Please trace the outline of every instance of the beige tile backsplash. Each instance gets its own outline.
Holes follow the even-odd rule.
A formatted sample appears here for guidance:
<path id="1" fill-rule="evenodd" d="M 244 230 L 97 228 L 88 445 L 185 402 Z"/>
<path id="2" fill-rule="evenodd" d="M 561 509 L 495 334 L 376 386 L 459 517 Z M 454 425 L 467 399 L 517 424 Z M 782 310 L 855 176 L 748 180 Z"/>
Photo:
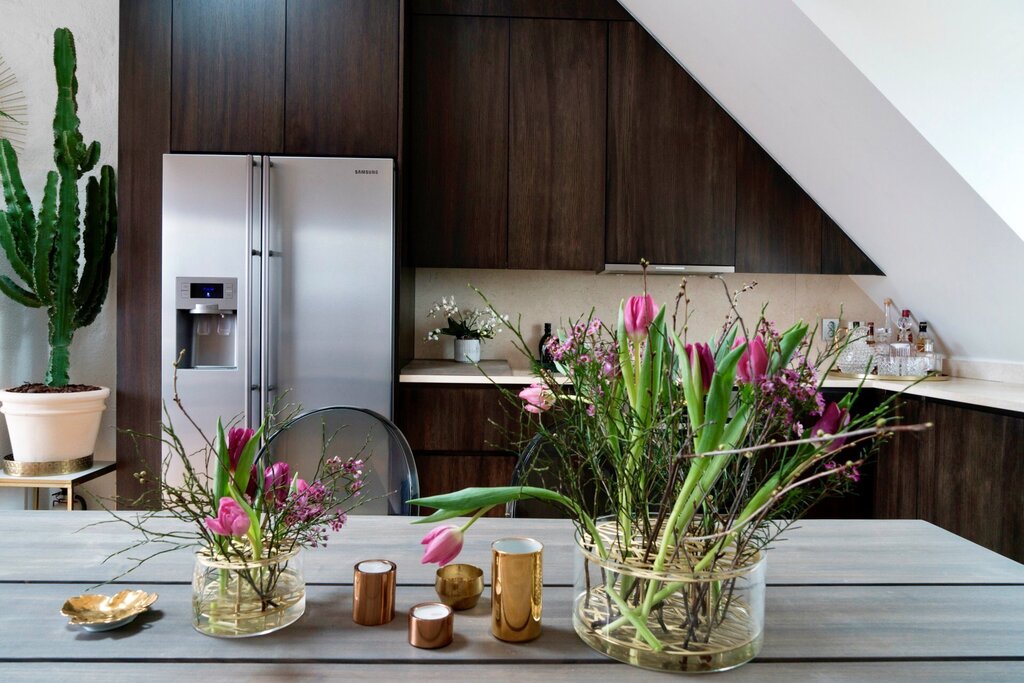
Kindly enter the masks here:
<path id="1" fill-rule="evenodd" d="M 483 302 L 467 285 L 478 287 L 502 313 L 508 313 L 513 321 L 521 314 L 521 328 L 532 349 L 536 349 L 545 321 L 558 326 L 589 313 L 592 308 L 602 320 L 614 324 L 620 299 L 642 292 L 642 278 L 638 275 L 602 275 L 565 271 L 488 270 L 463 269 L 421 269 L 416 271 L 416 357 L 421 358 L 451 358 L 453 351 L 452 337 L 443 337 L 438 343 L 425 340 L 427 332 L 438 325 L 425 314 L 432 303 L 444 296 L 454 295 L 460 306 L 483 307 Z M 841 307 L 843 320 L 882 321 L 883 315 L 880 306 L 870 300 L 847 275 L 813 275 L 731 274 L 722 276 L 730 291 L 738 289 L 748 282 L 757 282 L 757 287 L 741 296 L 739 309 L 744 318 L 752 324 L 758 317 L 763 303 L 769 303 L 766 315 L 781 330 L 800 319 L 812 322 L 819 317 L 839 317 Z M 722 281 L 705 277 L 689 277 L 687 284 L 691 306 L 689 329 L 690 339 L 705 340 L 717 330 L 730 307 Z M 529 363 L 512 346 L 513 336 L 507 330 L 482 346 L 482 359 L 508 359 L 514 369 L 525 369 Z M 674 276 L 653 276 L 648 278 L 648 288 L 658 304 L 667 304 L 671 312 L 681 279 Z"/>

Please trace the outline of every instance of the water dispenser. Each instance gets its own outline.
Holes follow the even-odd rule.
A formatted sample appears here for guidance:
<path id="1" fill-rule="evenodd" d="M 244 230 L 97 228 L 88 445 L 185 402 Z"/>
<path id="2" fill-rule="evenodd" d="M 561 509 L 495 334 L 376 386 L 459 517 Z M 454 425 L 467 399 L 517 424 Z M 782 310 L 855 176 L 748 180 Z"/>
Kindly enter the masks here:
<path id="1" fill-rule="evenodd" d="M 185 369 L 233 369 L 238 367 L 237 318 L 237 278 L 189 278 L 177 277 L 176 282 L 176 342 L 178 351 L 185 350 L 178 368 Z"/>

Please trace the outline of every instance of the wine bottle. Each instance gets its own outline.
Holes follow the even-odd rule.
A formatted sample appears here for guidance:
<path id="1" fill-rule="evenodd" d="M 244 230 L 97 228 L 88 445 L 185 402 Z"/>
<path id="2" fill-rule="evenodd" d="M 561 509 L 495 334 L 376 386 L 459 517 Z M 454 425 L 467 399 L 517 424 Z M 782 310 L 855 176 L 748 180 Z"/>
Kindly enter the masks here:
<path id="1" fill-rule="evenodd" d="M 540 340 L 538 348 L 538 357 L 543 368 L 548 369 L 552 369 L 554 365 L 553 359 L 551 353 L 548 348 L 548 343 L 552 336 L 552 327 L 551 323 L 544 323 L 544 332 Z"/>

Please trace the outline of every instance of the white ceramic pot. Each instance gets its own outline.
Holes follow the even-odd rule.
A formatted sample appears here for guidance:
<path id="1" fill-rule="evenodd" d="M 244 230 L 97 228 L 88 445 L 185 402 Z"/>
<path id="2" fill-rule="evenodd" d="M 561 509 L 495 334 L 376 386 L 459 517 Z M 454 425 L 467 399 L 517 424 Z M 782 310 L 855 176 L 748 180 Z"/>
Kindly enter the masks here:
<path id="1" fill-rule="evenodd" d="M 5 416 L 15 461 L 44 462 L 69 460 L 93 454 L 106 401 L 110 393 L 110 388 L 103 387 L 92 391 L 68 393 L 25 393 L 0 391 L 0 410 Z"/>
<path id="2" fill-rule="evenodd" d="M 472 363 L 480 362 L 481 343 L 479 339 L 460 339 L 456 338 L 454 345 L 454 358 L 457 362 Z"/>

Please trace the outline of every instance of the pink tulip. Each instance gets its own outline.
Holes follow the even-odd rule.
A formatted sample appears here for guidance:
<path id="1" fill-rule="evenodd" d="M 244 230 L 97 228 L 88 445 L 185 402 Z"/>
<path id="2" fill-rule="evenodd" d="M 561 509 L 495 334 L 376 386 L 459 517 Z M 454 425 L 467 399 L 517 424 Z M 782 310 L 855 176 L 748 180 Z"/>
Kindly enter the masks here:
<path id="1" fill-rule="evenodd" d="M 284 462 L 276 462 L 266 468 L 264 475 L 264 492 L 270 501 L 280 504 L 284 503 L 288 495 L 290 484 L 290 472 L 288 464 Z"/>
<path id="2" fill-rule="evenodd" d="M 826 407 L 821 417 L 811 429 L 810 436 L 816 437 L 821 434 L 828 435 L 833 435 L 840 431 L 849 424 L 851 417 L 848 411 L 839 407 L 836 403 L 832 402 Z M 840 448 L 846 442 L 845 438 L 841 437 L 828 442 L 826 452 L 832 452 Z"/>
<path id="3" fill-rule="evenodd" d="M 457 557 L 463 548 L 463 534 L 460 528 L 454 525 L 446 525 L 435 528 L 426 534 L 420 543 L 426 546 L 421 564 L 434 563 L 443 566 L 449 563 Z"/>
<path id="4" fill-rule="evenodd" d="M 229 430 L 227 438 L 228 442 L 228 450 L 230 465 L 230 471 L 233 475 L 236 469 L 242 453 L 243 449 L 254 434 L 254 429 L 235 427 Z"/>
<path id="5" fill-rule="evenodd" d="M 750 341 L 740 359 L 736 373 L 737 378 L 741 383 L 756 384 L 765 378 L 768 365 L 768 355 L 763 337 L 759 336 Z M 740 346 L 747 341 L 742 337 L 738 337 L 734 343 L 733 348 Z"/>
<path id="6" fill-rule="evenodd" d="M 704 392 L 708 391 L 710 386 L 712 377 L 715 371 L 715 361 L 709 345 L 702 343 L 696 343 L 694 344 L 687 344 L 685 348 L 690 362 L 691 366 L 699 364 L 702 384 Z"/>
<path id="7" fill-rule="evenodd" d="M 523 390 L 517 395 L 526 402 L 524 409 L 528 412 L 535 414 L 539 414 L 548 410 L 555 404 L 555 397 L 552 391 L 542 384 L 535 383 Z"/>
<path id="8" fill-rule="evenodd" d="M 656 305 L 652 296 L 646 294 L 642 296 L 634 296 L 629 298 L 624 307 L 624 320 L 627 336 L 635 342 L 641 341 L 647 337 L 648 329 L 656 314 L 657 310 Z"/>
<path id="9" fill-rule="evenodd" d="M 235 500 L 229 497 L 222 497 L 219 503 L 218 515 L 216 519 L 209 517 L 205 518 L 205 525 L 216 534 L 224 536 L 244 536 L 250 528 L 250 519 Z"/>

